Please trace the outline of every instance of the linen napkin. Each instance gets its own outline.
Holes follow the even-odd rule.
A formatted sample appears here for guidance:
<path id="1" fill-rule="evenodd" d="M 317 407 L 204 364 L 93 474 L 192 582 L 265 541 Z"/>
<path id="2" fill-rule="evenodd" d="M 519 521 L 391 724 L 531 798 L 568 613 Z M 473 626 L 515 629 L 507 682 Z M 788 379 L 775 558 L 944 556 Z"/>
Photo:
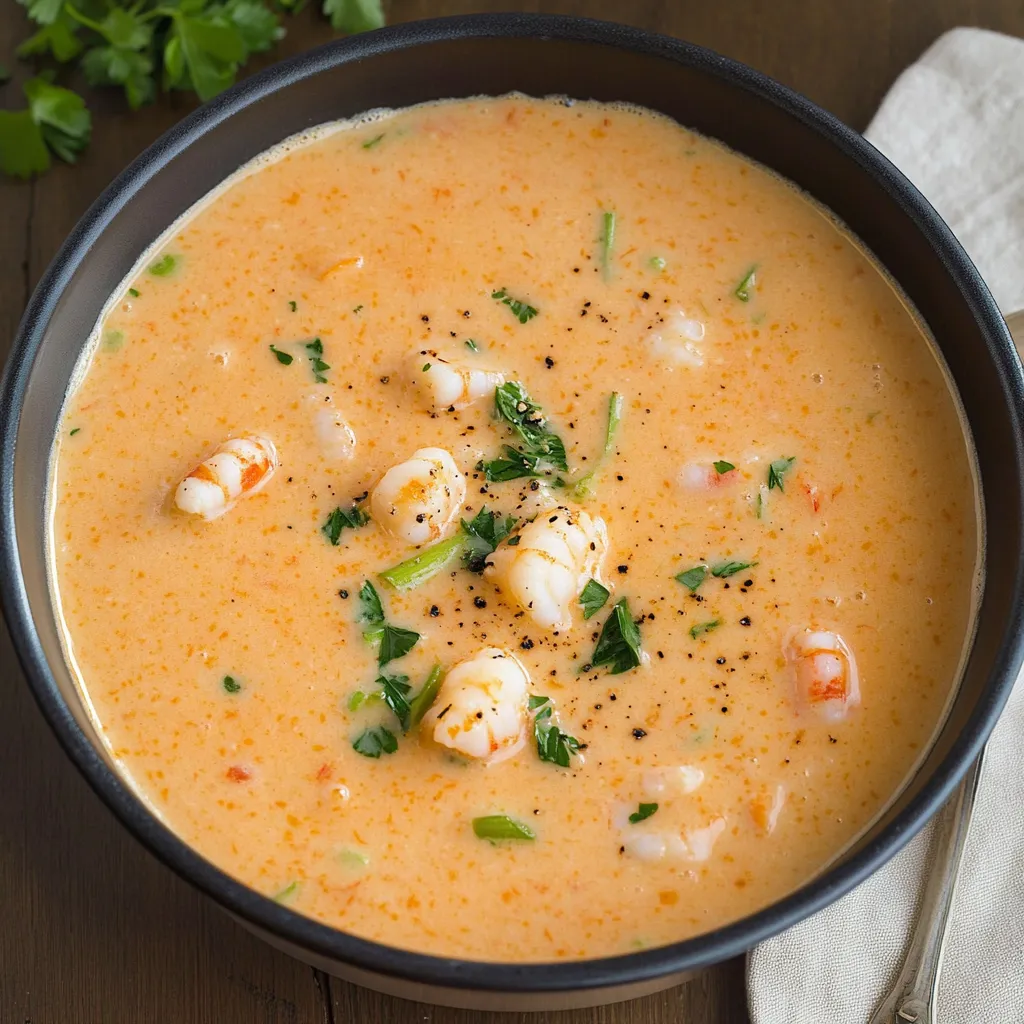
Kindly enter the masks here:
<path id="1" fill-rule="evenodd" d="M 976 29 L 955 29 L 942 37 L 896 81 L 865 135 L 920 188 L 955 232 L 982 273 L 1005 314 L 1024 308 L 1024 41 Z M 940 985 L 937 1024 L 983 1024 L 1024 1021 L 1024 682 L 1020 679 L 990 741 L 955 900 Z M 749 952 L 747 970 L 749 1010 L 754 1024 L 827 1021 L 837 1024 L 865 1024 L 898 975 L 920 898 L 931 835 L 930 825 L 887 865 L 836 904 Z"/>

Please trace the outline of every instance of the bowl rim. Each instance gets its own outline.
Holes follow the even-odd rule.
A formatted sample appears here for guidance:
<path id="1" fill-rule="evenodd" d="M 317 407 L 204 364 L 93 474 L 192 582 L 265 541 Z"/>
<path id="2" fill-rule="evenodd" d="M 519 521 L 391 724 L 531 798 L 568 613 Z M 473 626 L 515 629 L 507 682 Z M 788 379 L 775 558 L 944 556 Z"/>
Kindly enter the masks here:
<path id="1" fill-rule="evenodd" d="M 878 836 L 857 853 L 766 908 L 713 931 L 677 943 L 631 953 L 585 960 L 519 963 L 472 961 L 409 951 L 358 937 L 296 913 L 230 877 L 178 838 L 108 766 L 79 727 L 51 675 L 34 625 L 21 567 L 14 515 L 15 443 L 30 372 L 58 300 L 91 245 L 130 198 L 190 144 L 240 110 L 293 83 L 343 64 L 414 47 L 465 39 L 514 38 L 599 44 L 684 64 L 774 104 L 829 141 L 871 177 L 906 213 L 955 279 L 983 334 L 1005 389 L 1024 394 L 1024 378 L 1001 315 L 984 282 L 945 223 L 915 187 L 863 137 L 801 95 L 745 65 L 700 46 L 628 26 L 565 15 L 480 14 L 412 22 L 334 41 L 266 68 L 195 110 L 152 144 L 107 187 L 75 227 L 36 286 L 15 338 L 0 387 L 0 594 L 14 644 L 35 699 L 69 757 L 129 832 L 174 872 L 242 920 L 300 950 L 370 972 L 432 987 L 489 992 L 555 993 L 626 986 L 698 969 L 732 958 L 834 902 L 893 857 L 943 804 L 991 732 L 1015 679 L 1023 643 L 1024 566 L 1017 566 L 1007 637 L 978 706 L 925 787 Z M 1018 416 L 1016 447 L 1024 448 Z"/>

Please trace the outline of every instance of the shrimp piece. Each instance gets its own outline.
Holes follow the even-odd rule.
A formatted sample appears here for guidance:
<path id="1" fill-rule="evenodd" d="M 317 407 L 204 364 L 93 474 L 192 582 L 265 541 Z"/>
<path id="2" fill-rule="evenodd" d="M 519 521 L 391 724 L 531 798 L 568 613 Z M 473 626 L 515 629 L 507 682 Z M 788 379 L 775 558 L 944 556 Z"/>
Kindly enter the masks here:
<path id="1" fill-rule="evenodd" d="M 702 785 L 705 776 L 703 770 L 691 765 L 674 766 L 649 769 L 642 777 L 642 787 L 645 796 L 665 798 L 672 795 L 693 793 Z"/>
<path id="2" fill-rule="evenodd" d="M 705 862 L 711 857 L 715 843 L 726 827 L 726 818 L 717 817 L 704 827 L 674 831 L 633 831 L 623 836 L 621 845 L 625 854 L 645 862 L 653 862 L 666 858 L 694 862 Z"/>
<path id="3" fill-rule="evenodd" d="M 791 632 L 785 645 L 784 652 L 794 678 L 798 704 L 817 715 L 824 722 L 838 722 L 845 718 L 849 709 L 860 702 L 859 679 L 856 664 L 851 650 L 838 633 L 808 628 L 798 628 Z"/>
<path id="4" fill-rule="evenodd" d="M 371 517 L 387 532 L 414 545 L 420 545 L 443 538 L 457 519 L 466 495 L 466 481 L 449 453 L 441 448 L 425 448 L 415 451 L 410 459 L 389 469 L 374 488 L 370 499 Z"/>
<path id="5" fill-rule="evenodd" d="M 657 329 L 647 333 L 646 342 L 648 349 L 655 358 L 670 370 L 678 366 L 697 368 L 703 367 L 705 363 L 703 349 L 699 344 L 704 339 L 705 329 L 703 322 L 687 316 L 682 310 L 677 310 L 669 315 Z"/>
<path id="6" fill-rule="evenodd" d="M 501 372 L 483 368 L 468 361 L 441 358 L 435 351 L 421 352 L 413 355 L 410 373 L 411 384 L 417 387 L 430 409 L 454 411 L 468 407 L 480 399 L 493 394 L 496 387 L 504 383 L 506 377 Z"/>
<path id="7" fill-rule="evenodd" d="M 563 506 L 557 506 L 543 513 L 518 532 L 518 545 L 510 546 L 507 541 L 486 559 L 484 576 L 507 588 L 513 598 L 540 627 L 553 630 L 569 629 L 572 624 L 572 608 L 589 579 L 598 577 L 600 566 L 609 545 L 604 521 L 599 517 Z"/>
<path id="8" fill-rule="evenodd" d="M 230 510 L 240 497 L 256 493 L 264 487 L 279 467 L 279 459 L 273 441 L 257 434 L 227 440 L 207 459 L 191 471 L 178 485 L 174 499 L 175 506 L 183 512 L 199 516 L 207 520 L 215 519 Z"/>
<path id="9" fill-rule="evenodd" d="M 778 784 L 772 789 L 765 788 L 749 803 L 750 813 L 755 825 L 762 834 L 771 834 L 774 830 L 786 800 L 786 791 L 784 785 Z"/>
<path id="10" fill-rule="evenodd" d="M 695 492 L 710 491 L 739 479 L 739 472 L 735 467 L 725 472 L 719 472 L 714 463 L 690 463 L 685 465 L 680 469 L 677 480 L 682 489 Z"/>
<path id="11" fill-rule="evenodd" d="M 344 417 L 340 410 L 326 403 L 321 403 L 314 413 L 314 426 L 315 434 L 321 450 L 327 459 L 334 461 L 348 460 L 354 456 L 357 441 L 355 433 Z"/>
<path id="12" fill-rule="evenodd" d="M 496 648 L 485 648 L 471 658 L 461 662 L 448 673 L 434 704 L 424 721 L 435 742 L 466 757 L 494 764 L 511 756 L 525 743 L 529 678 L 525 669 L 510 652 Z"/>

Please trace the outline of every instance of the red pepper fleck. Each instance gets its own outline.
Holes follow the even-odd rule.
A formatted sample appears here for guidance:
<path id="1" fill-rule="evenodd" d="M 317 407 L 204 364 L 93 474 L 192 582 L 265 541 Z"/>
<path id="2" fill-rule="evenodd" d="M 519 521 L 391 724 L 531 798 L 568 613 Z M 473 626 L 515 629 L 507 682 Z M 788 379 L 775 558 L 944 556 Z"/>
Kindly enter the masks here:
<path id="1" fill-rule="evenodd" d="M 252 779 L 252 772 L 244 766 L 238 765 L 232 765 L 227 770 L 226 774 L 228 779 L 235 782 L 243 782 Z"/>

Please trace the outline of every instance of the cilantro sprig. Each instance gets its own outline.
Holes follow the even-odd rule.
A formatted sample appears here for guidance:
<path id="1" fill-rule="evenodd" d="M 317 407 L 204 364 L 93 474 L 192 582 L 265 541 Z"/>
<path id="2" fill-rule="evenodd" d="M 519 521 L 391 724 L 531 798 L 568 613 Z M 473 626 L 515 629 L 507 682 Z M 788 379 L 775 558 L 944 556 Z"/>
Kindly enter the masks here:
<path id="1" fill-rule="evenodd" d="M 627 598 L 622 598 L 613 608 L 601 631 L 591 662 L 593 666 L 608 665 L 611 674 L 619 674 L 639 666 L 642 661 L 641 637 L 639 628 L 631 617 Z"/>
<path id="2" fill-rule="evenodd" d="M 478 469 L 484 470 L 487 481 L 496 482 L 541 475 L 552 470 L 568 470 L 564 443 L 558 434 L 551 430 L 540 406 L 532 400 L 520 381 L 510 381 L 495 388 L 495 416 L 506 423 L 520 439 L 520 446 L 503 445 L 501 458 L 478 464 Z"/>
<path id="3" fill-rule="evenodd" d="M 0 171 L 9 176 L 27 178 L 45 171 L 51 166 L 51 154 L 71 164 L 75 163 L 78 155 L 89 143 L 91 132 L 91 116 L 80 96 L 69 90 L 55 85 L 45 77 L 30 78 L 22 88 L 28 107 L 19 111 L 0 110 Z"/>
<path id="4" fill-rule="evenodd" d="M 581 745 L 577 739 L 561 731 L 558 725 L 553 719 L 553 707 L 549 697 L 543 696 L 530 696 L 529 701 L 529 709 L 534 711 L 533 728 L 538 755 L 541 760 L 566 768 L 570 767 L 570 757 L 581 750 Z"/>

